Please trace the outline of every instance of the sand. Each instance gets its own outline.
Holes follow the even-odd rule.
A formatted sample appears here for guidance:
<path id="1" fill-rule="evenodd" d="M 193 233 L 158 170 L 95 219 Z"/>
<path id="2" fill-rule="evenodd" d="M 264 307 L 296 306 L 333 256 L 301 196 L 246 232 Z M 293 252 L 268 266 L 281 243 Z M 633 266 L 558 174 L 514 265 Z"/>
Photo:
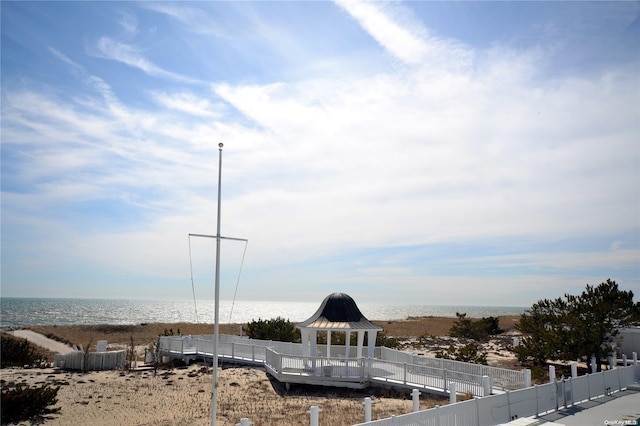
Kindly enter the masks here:
<path id="1" fill-rule="evenodd" d="M 47 383 L 59 386 L 57 407 L 61 408 L 59 414 L 50 415 L 46 421 L 47 425 L 87 424 L 96 425 L 210 425 L 211 388 L 211 370 L 199 365 L 193 365 L 189 367 L 165 370 L 137 372 L 101 371 L 84 374 L 50 369 L 2 369 L 2 381 L 35 385 Z M 235 367 L 221 369 L 219 378 L 218 425 L 235 425 L 245 416 L 256 425 L 299 425 L 310 424 L 308 411 L 313 404 L 321 408 L 320 425 L 351 425 L 364 421 L 363 399 L 373 391 L 356 391 L 317 387 L 292 386 L 288 394 L 282 385 L 272 382 L 262 369 Z M 408 392 L 392 393 L 378 390 L 373 406 L 372 413 L 374 419 L 411 412 L 412 402 Z M 442 398 L 424 396 L 421 402 L 421 410 L 446 402 Z"/>
<path id="2" fill-rule="evenodd" d="M 31 385 L 51 384 L 60 387 L 57 406 L 61 411 L 46 418 L 46 425 L 90 424 L 95 425 L 210 425 L 212 377 L 210 368 L 197 364 L 191 366 L 131 372 L 111 371 L 81 373 L 48 369 L 0 369 L 3 388 L 11 383 L 25 383 Z M 364 421 L 363 397 L 374 396 L 372 419 L 378 419 L 412 412 L 410 391 L 390 391 L 378 389 L 359 391 L 335 388 L 294 385 L 287 391 L 283 385 L 270 378 L 263 369 L 233 366 L 225 366 L 219 370 L 218 425 L 237 425 L 244 416 L 257 425 L 309 425 L 309 408 L 314 405 L 321 407 L 320 424 L 330 426 L 353 425 Z M 456 319 L 420 317 L 403 321 L 378 322 L 385 330 L 387 336 L 397 338 L 402 350 L 425 355 L 432 355 L 451 346 L 458 346 L 467 343 L 458 339 L 434 334 L 449 329 Z M 98 332 L 94 329 L 72 327 L 68 329 L 50 326 L 48 331 L 53 328 L 58 336 L 81 332 L 81 339 L 95 341 L 105 338 L 110 340 L 109 349 L 116 349 L 127 346 L 136 331 L 135 345 L 143 354 L 148 337 L 137 328 L 124 330 L 121 334 Z M 519 368 L 509 347 L 514 328 L 502 326 L 509 330 L 506 334 L 483 345 L 488 354 L 489 364 Z M 421 395 L 420 410 L 448 403 L 448 399 L 429 395 Z M 40 345 L 46 345 L 46 341 L 40 340 Z"/>

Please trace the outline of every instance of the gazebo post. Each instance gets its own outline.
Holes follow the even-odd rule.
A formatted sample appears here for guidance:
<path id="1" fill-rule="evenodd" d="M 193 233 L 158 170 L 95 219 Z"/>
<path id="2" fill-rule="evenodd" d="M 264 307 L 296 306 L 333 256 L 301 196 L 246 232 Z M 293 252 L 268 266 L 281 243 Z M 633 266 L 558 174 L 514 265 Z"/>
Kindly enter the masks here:
<path id="1" fill-rule="evenodd" d="M 302 349 L 304 360 L 305 366 L 307 366 L 310 349 L 309 344 L 310 346 L 310 334 L 308 330 L 304 329 L 302 330 L 301 331 Z"/>
<path id="2" fill-rule="evenodd" d="M 310 349 L 310 354 L 313 358 L 317 357 L 317 332 L 318 331 L 314 330 L 311 332 Z"/>
<path id="3" fill-rule="evenodd" d="M 350 357 L 350 337 L 351 333 L 350 331 L 346 331 L 345 342 L 345 359 L 349 359 Z"/>
<path id="4" fill-rule="evenodd" d="M 368 333 L 368 355 L 369 359 L 374 357 L 375 347 L 377 332 L 376 330 L 369 330 Z"/>
<path id="5" fill-rule="evenodd" d="M 310 349 L 312 360 L 312 367 L 315 372 L 316 367 L 317 353 L 317 330 L 314 330 L 311 332 Z"/>
<path id="6" fill-rule="evenodd" d="M 358 330 L 357 335 L 358 336 L 357 341 L 357 358 L 362 358 L 362 352 L 364 340 L 364 337 L 365 331 L 361 330 Z"/>
<path id="7" fill-rule="evenodd" d="M 326 347 L 327 345 L 327 358 L 330 358 L 331 356 L 331 330 L 328 329 L 327 332 Z"/>

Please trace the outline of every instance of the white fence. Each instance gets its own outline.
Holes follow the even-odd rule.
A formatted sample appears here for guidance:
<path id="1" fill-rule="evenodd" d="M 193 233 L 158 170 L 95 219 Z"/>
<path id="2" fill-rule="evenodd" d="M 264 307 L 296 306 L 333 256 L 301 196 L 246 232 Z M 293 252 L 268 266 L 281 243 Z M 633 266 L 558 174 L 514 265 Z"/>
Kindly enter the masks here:
<path id="1" fill-rule="evenodd" d="M 431 392 L 449 393 L 449 383 L 456 383 L 458 392 L 482 396 L 492 394 L 494 388 L 502 391 L 527 387 L 531 384 L 530 370 L 519 371 L 449 360 L 418 356 L 382 347 L 375 348 L 375 358 L 356 358 L 354 350 L 347 356 L 345 346 L 332 346 L 331 351 L 336 356 L 329 358 L 323 357 L 325 347 L 318 347 L 321 356 L 315 357 L 303 356 L 302 344 L 257 340 L 239 336 L 219 335 L 218 356 L 224 360 L 265 365 L 270 373 L 280 381 L 364 388 L 371 384 L 407 388 L 417 388 Z M 195 336 L 163 336 L 159 338 L 159 354 L 183 358 L 187 362 L 198 357 L 208 358 L 213 356 L 213 335 Z"/>
<path id="2" fill-rule="evenodd" d="M 364 423 L 357 425 L 394 426 L 410 426 L 414 425 L 439 426 L 455 425 L 486 426 L 503 424 L 519 418 L 537 416 L 623 390 L 635 382 L 640 381 L 640 365 L 632 365 L 569 379 L 484 397 L 422 411 Z"/>
<path id="3" fill-rule="evenodd" d="M 420 356 L 415 355 L 383 347 L 381 350 L 381 359 L 391 361 L 416 365 L 442 370 L 447 372 L 451 377 L 455 377 L 454 373 L 460 373 L 460 377 L 473 376 L 480 377 L 487 376 L 491 378 L 491 387 L 494 389 L 499 389 L 504 391 L 518 389 L 530 385 L 531 379 L 528 370 L 514 370 L 501 368 L 446 359 Z M 457 389 L 462 392 L 468 392 L 460 388 Z"/>
<path id="4" fill-rule="evenodd" d="M 466 393 L 468 392 L 474 395 L 481 396 L 491 394 L 490 377 L 486 376 L 480 376 L 458 371 L 451 371 L 440 368 L 414 364 L 402 363 L 372 359 L 368 359 L 370 367 L 369 370 L 370 378 L 373 383 L 382 383 L 389 384 L 400 383 L 406 388 L 412 388 L 438 390 L 442 393 L 449 393 L 450 383 L 456 383 L 456 392 Z"/>
<path id="5" fill-rule="evenodd" d="M 111 370 L 124 368 L 125 362 L 125 355 L 126 351 L 122 350 L 118 351 L 98 352 L 91 352 L 87 353 L 80 351 L 75 351 L 68 354 L 57 354 L 54 358 L 54 367 L 67 369 L 88 371 L 99 370 Z"/>
<path id="6" fill-rule="evenodd" d="M 223 359 L 262 364 L 266 361 L 266 348 L 274 348 L 281 352 L 296 354 L 302 355 L 302 349 L 300 344 L 259 340 L 244 337 L 228 335 L 220 335 L 218 343 L 218 356 Z M 158 349 L 160 355 L 176 356 L 181 357 L 186 359 L 200 357 L 208 358 L 213 356 L 213 335 L 201 335 L 197 336 L 159 336 Z"/>

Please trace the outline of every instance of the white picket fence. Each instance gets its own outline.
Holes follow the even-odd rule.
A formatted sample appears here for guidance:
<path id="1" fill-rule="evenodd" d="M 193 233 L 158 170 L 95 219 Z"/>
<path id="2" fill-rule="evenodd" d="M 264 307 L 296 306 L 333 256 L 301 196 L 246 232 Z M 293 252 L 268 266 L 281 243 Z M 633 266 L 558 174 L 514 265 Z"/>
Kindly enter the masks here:
<path id="1" fill-rule="evenodd" d="M 120 369 L 124 368 L 125 364 L 126 350 L 120 350 L 118 351 L 92 352 L 86 353 L 82 351 L 75 351 L 68 354 L 56 354 L 54 358 L 54 367 L 66 369 L 87 371 Z"/>

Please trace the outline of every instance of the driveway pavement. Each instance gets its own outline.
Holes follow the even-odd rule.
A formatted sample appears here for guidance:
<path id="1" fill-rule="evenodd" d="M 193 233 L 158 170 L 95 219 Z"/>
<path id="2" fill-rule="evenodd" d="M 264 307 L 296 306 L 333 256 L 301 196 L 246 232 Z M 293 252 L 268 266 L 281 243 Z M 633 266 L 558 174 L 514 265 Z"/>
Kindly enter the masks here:
<path id="1" fill-rule="evenodd" d="M 572 426 L 580 426 L 591 425 L 595 426 L 614 425 L 635 425 L 640 426 L 640 391 L 633 389 L 628 389 L 617 393 L 580 404 L 576 406 L 561 410 L 539 417 L 539 420 L 546 421 L 543 425 L 551 426 L 555 425 Z"/>

